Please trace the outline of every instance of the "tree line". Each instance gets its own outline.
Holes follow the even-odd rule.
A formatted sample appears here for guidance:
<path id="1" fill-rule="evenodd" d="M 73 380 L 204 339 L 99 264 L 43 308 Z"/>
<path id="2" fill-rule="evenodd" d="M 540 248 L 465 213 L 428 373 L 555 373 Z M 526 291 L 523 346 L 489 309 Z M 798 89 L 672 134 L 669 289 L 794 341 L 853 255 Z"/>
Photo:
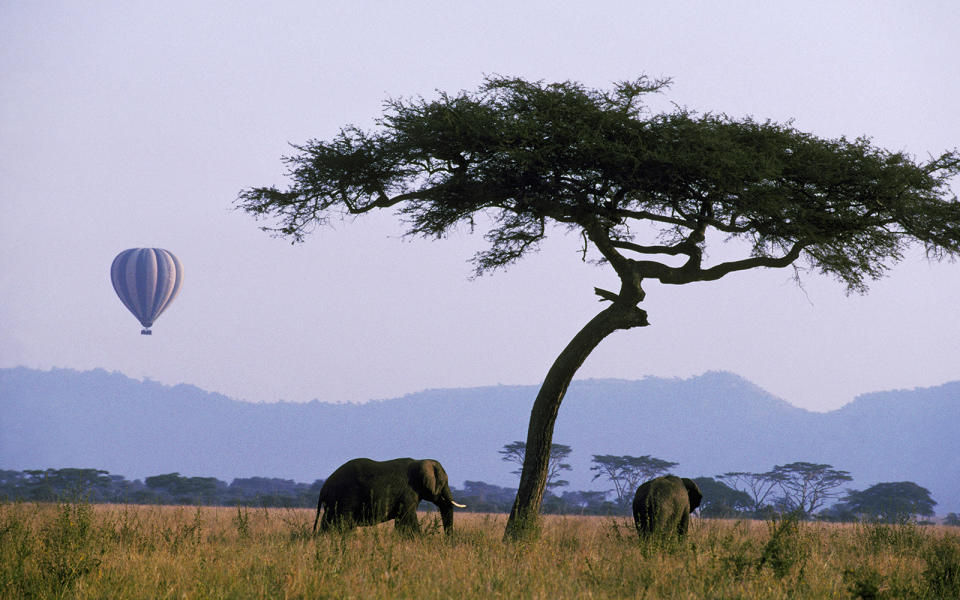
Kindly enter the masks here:
<path id="1" fill-rule="evenodd" d="M 88 468 L 64 468 L 57 469 L 13 471 L 0 469 L 0 499 L 47 502 L 76 499 L 98 503 L 158 504 L 177 505 L 218 505 L 222 506 L 249 505 L 275 507 L 302 507 L 315 506 L 322 480 L 307 484 L 284 479 L 263 477 L 235 478 L 229 484 L 213 477 L 189 477 L 174 473 L 162 474 L 132 481 L 104 470 Z"/>
<path id="2" fill-rule="evenodd" d="M 778 466 L 761 473 L 733 471 L 710 477 L 693 478 L 700 488 L 704 497 L 698 512 L 703 517 L 726 518 L 766 518 L 779 514 L 791 513 L 801 518 L 840 521 L 868 520 L 890 522 L 934 516 L 935 502 L 929 491 L 913 482 L 882 482 L 863 490 L 848 489 L 842 494 L 839 487 L 852 480 L 850 473 L 826 464 L 799 461 Z M 584 514 L 629 514 L 634 492 L 641 483 L 670 472 L 679 463 L 651 456 L 609 455 L 592 455 L 590 470 L 595 472 L 593 479 L 604 481 L 613 487 L 603 491 L 555 493 L 569 484 L 559 476 L 573 467 L 565 461 L 573 451 L 569 445 L 551 444 L 543 512 L 580 512 Z M 525 444 L 515 440 L 498 451 L 504 461 L 523 465 Z M 947 523 L 960 525 L 960 516 L 951 512 L 947 517 Z M 839 501 L 827 507 L 829 500 Z"/>
<path id="3" fill-rule="evenodd" d="M 847 489 L 842 495 L 838 487 L 852 479 L 848 473 L 825 464 L 794 462 L 760 473 L 736 471 L 693 478 L 705 496 L 697 513 L 704 518 L 768 518 L 789 512 L 806 519 L 895 522 L 934 516 L 935 503 L 928 490 L 912 482 L 883 482 L 862 490 Z M 47 502 L 78 499 L 99 503 L 282 507 L 315 507 L 323 479 L 307 484 L 286 479 L 262 477 L 236 478 L 229 483 L 213 477 L 188 477 L 175 472 L 131 480 L 104 470 L 85 468 L 36 470 L 0 470 L 0 500 Z M 605 490 L 560 491 L 570 483 L 559 476 L 573 467 L 566 461 L 573 449 L 560 443 L 551 445 L 549 476 L 541 511 L 548 514 L 629 515 L 634 492 L 640 483 L 669 472 L 680 463 L 649 456 L 592 455 L 593 478 L 612 486 Z M 518 489 L 468 479 L 461 488 L 451 487 L 455 497 L 473 512 L 509 513 Z M 524 443 L 516 441 L 504 446 L 499 452 L 504 461 L 523 465 Z M 944 522 L 960 526 L 960 515 L 949 513 Z"/>

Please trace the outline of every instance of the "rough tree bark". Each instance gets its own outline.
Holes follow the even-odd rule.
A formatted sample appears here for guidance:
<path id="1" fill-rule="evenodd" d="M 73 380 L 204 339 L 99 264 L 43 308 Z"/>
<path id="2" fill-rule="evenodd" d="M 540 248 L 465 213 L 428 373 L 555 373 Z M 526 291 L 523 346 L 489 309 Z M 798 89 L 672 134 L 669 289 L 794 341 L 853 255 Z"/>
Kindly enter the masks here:
<path id="1" fill-rule="evenodd" d="M 629 290 L 625 285 L 620 297 L 598 289 L 597 294 L 607 299 L 616 298 L 613 303 L 594 317 L 579 331 L 558 356 L 549 370 L 534 402 L 529 423 L 525 455 L 518 492 L 506 526 L 504 539 L 514 541 L 536 536 L 539 522 L 539 511 L 546 486 L 550 451 L 554 426 L 560 406 L 572 378 L 588 356 L 602 340 L 615 331 L 649 325 L 646 312 L 635 305 L 644 296 L 638 285 Z"/>

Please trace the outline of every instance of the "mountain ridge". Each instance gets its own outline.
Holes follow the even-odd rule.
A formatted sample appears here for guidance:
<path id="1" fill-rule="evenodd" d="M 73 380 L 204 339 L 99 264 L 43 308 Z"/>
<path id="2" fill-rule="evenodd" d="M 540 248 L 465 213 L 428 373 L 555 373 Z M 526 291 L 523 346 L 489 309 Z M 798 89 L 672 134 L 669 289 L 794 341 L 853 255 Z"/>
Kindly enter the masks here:
<path id="1" fill-rule="evenodd" d="M 515 487 L 514 465 L 503 462 L 497 452 L 505 443 L 525 439 L 528 416 L 538 385 L 497 385 L 469 388 L 439 388 L 361 403 L 293 402 L 254 403 L 235 399 L 188 384 L 166 385 L 148 379 L 136 380 L 117 372 L 56 369 L 41 371 L 19 367 L 0 370 L 0 468 L 21 470 L 29 468 L 96 467 L 135 479 L 170 471 L 222 478 L 266 476 L 308 481 L 324 477 L 345 460 L 355 457 L 429 456 L 443 461 L 455 485 L 469 479 Z M 960 467 L 955 460 L 960 444 L 951 426 L 960 421 L 960 381 L 933 387 L 865 393 L 837 410 L 821 413 L 795 407 L 736 374 L 714 371 L 690 378 L 589 379 L 573 381 L 560 411 L 553 441 L 571 446 L 574 471 L 563 474 L 572 489 L 602 489 L 602 481 L 593 481 L 590 459 L 593 454 L 651 455 L 680 463 L 675 472 L 693 476 L 711 476 L 732 470 L 762 472 L 778 464 L 800 461 L 828 463 L 853 475 L 850 486 L 860 489 L 881 481 L 913 481 L 931 490 L 939 513 L 960 511 Z"/>

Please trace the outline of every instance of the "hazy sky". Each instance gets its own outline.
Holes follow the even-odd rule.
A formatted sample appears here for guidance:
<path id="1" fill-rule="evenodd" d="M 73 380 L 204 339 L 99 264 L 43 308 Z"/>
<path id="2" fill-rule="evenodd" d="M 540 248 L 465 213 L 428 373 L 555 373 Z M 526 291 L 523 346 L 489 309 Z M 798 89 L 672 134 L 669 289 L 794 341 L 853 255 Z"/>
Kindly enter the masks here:
<path id="1" fill-rule="evenodd" d="M 2 2 L 0 13 L 0 367 L 107 369 L 171 384 L 185 382 L 245 400 L 350 401 L 394 397 L 425 388 L 539 383 L 553 359 L 579 328 L 601 308 L 592 288 L 613 286 L 610 269 L 580 263 L 575 240 L 560 235 L 508 272 L 471 281 L 468 261 L 483 240 L 465 233 L 444 241 L 404 240 L 399 222 L 389 213 L 336 224 L 296 246 L 262 233 L 253 218 L 232 208 L 238 191 L 246 187 L 284 183 L 281 158 L 293 143 L 332 136 L 345 124 L 371 125 L 385 98 L 476 88 L 486 73 L 579 82 L 598 88 L 643 74 L 673 77 L 673 87 L 651 104 L 794 122 L 797 128 L 825 137 L 870 135 L 876 144 L 922 157 L 960 145 L 959 2 L 707 2 L 360 2 L 82 2 Z M 650 327 L 613 334 L 588 359 L 578 377 L 690 376 L 709 370 L 732 370 L 797 406 L 818 410 L 837 408 L 865 391 L 935 385 L 960 378 L 960 264 L 930 264 L 917 252 L 863 296 L 846 296 L 843 286 L 812 273 L 798 289 L 787 269 L 734 274 L 718 282 L 673 287 L 646 285 Z M 118 251 L 135 246 L 167 248 L 185 264 L 182 292 L 146 337 L 112 291 L 108 268 Z"/>

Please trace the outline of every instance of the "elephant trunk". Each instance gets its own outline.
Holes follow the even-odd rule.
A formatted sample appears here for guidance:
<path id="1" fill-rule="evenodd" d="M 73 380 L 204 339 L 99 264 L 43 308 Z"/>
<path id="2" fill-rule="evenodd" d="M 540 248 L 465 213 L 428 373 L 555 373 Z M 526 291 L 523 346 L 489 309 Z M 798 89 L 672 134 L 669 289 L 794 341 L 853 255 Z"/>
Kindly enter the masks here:
<path id="1" fill-rule="evenodd" d="M 452 494 L 448 486 L 445 485 L 436 503 L 441 514 L 441 518 L 445 533 L 450 534 L 453 528 L 453 511 L 454 507 L 465 508 L 465 505 L 455 502 L 452 498 Z"/>
<path id="2" fill-rule="evenodd" d="M 452 501 L 445 501 L 447 502 L 442 501 L 438 505 L 444 530 L 445 533 L 449 535 L 452 531 L 453 527 L 453 505 Z"/>

